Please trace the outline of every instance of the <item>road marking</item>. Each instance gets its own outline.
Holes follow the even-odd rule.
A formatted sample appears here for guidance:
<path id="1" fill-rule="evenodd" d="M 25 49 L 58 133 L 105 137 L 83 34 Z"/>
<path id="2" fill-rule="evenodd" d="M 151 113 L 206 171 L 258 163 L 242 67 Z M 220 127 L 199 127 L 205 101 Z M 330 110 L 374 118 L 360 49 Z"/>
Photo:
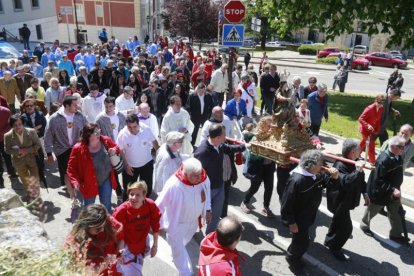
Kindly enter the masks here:
<path id="1" fill-rule="evenodd" d="M 400 248 L 401 246 L 400 244 L 395 242 L 376 232 L 371 230 L 374 234 L 375 237 L 382 242 L 383 242 L 396 249 Z M 320 211 L 326 215 L 332 218 L 333 216 L 331 212 L 323 205 L 320 205 L 319 210 Z M 354 228 L 360 229 L 360 223 L 353 220 L 352 219 L 352 224 Z"/>
<path id="2" fill-rule="evenodd" d="M 256 229 L 260 231 L 270 231 L 275 233 L 275 229 L 267 227 L 256 221 L 250 217 L 233 206 L 228 206 L 228 211 L 244 221 L 250 223 L 255 226 Z M 342 275 L 330 267 L 326 265 L 317 259 L 313 257 L 307 253 L 302 256 L 307 262 L 328 274 L 329 275 Z M 278 245 L 281 248 L 286 251 L 290 243 L 289 241 L 277 235 L 273 235 L 273 239 L 274 243 Z"/>
<path id="3" fill-rule="evenodd" d="M 311 71 L 307 71 L 304 73 L 311 75 L 320 75 L 321 73 L 322 72 Z"/>

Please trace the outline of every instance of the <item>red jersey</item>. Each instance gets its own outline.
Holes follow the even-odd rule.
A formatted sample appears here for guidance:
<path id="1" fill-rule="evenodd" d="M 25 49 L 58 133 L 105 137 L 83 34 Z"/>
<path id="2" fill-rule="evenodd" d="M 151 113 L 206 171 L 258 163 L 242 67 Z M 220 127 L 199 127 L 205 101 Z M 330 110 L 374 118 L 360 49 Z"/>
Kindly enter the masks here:
<path id="1" fill-rule="evenodd" d="M 146 198 L 143 205 L 137 209 L 132 207 L 131 203 L 127 201 L 122 204 L 115 209 L 113 215 L 117 220 L 123 224 L 124 228 L 124 240 L 129 249 L 130 252 L 135 255 L 144 254 L 146 247 L 146 239 L 151 228 L 154 233 L 159 233 L 161 212 L 153 200 Z"/>

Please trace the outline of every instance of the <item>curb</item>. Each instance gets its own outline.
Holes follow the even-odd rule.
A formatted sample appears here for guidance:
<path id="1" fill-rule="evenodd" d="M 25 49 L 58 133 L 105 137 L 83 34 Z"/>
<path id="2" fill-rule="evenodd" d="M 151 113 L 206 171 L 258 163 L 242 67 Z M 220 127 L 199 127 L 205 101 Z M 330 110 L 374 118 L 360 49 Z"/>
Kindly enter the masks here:
<path id="1" fill-rule="evenodd" d="M 402 193 L 401 197 L 401 201 L 403 205 L 413 208 L 414 208 L 414 196 L 404 193 Z M 320 133 L 322 133 L 325 135 L 333 137 L 339 140 L 339 139 L 343 141 L 345 138 L 327 131 L 323 130 L 321 130 Z M 375 149 L 378 150 L 378 149 L 379 148 Z"/>
<path id="2" fill-rule="evenodd" d="M 337 69 L 333 68 L 329 68 L 317 67 L 309 65 L 310 66 L 298 65 L 294 64 L 278 63 L 277 66 L 281 66 L 292 67 L 298 68 L 313 69 L 330 71 L 334 71 Z M 257 61 L 250 61 L 251 64 L 259 64 L 259 62 Z M 238 59 L 238 62 L 242 62 L 244 61 L 239 61 Z M 313 63 L 312 65 L 314 65 Z"/>

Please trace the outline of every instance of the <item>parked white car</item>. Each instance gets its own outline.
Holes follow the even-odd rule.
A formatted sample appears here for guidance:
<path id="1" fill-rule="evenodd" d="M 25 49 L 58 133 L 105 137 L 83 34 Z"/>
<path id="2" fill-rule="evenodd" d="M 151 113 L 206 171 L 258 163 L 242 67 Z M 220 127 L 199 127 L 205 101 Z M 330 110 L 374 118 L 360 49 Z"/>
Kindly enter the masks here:
<path id="1" fill-rule="evenodd" d="M 363 45 L 355 45 L 354 49 L 354 53 L 357 54 L 367 54 L 369 49 L 367 46 Z"/>
<path id="2" fill-rule="evenodd" d="M 281 47 L 281 44 L 277 41 L 269 41 L 271 42 L 266 42 L 265 45 L 265 47 Z"/>

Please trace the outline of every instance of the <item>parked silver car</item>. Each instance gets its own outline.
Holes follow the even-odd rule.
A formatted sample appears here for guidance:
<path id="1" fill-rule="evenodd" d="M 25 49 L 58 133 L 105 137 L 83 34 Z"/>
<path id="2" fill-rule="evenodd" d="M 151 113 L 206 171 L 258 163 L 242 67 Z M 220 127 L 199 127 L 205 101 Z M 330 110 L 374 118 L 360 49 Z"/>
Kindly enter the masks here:
<path id="1" fill-rule="evenodd" d="M 354 53 L 357 54 L 367 54 L 369 52 L 369 48 L 367 46 L 363 45 L 355 45 L 354 49 Z"/>

